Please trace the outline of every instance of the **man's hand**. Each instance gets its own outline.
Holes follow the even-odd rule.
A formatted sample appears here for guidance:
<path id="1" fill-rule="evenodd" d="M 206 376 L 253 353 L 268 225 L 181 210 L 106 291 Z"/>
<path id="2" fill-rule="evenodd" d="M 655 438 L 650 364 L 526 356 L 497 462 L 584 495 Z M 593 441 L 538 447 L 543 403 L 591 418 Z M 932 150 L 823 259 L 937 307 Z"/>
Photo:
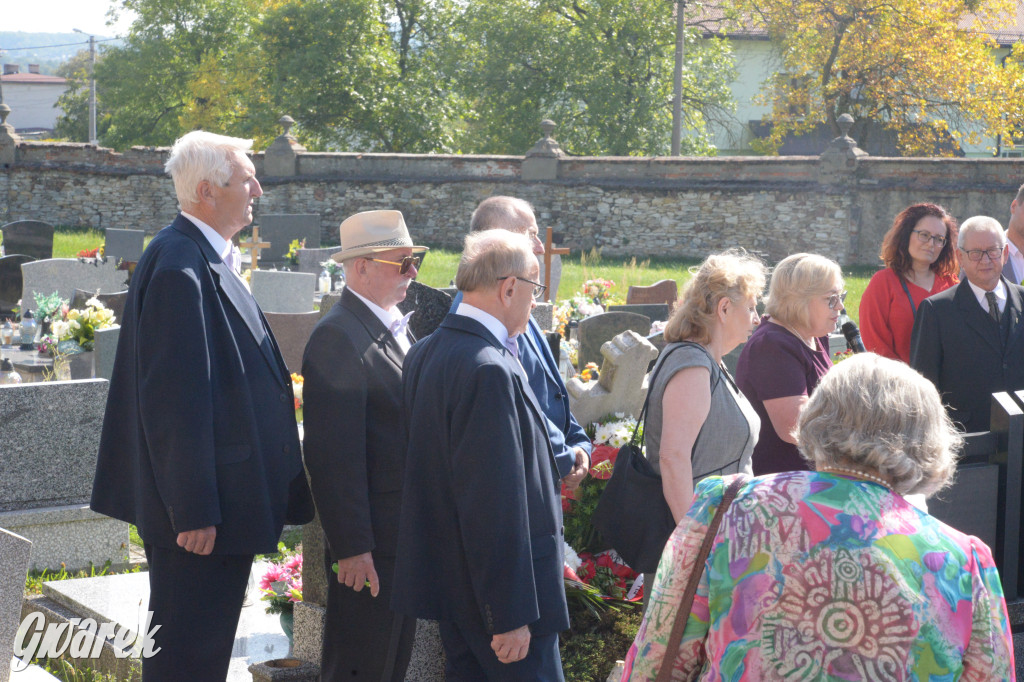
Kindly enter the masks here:
<path id="1" fill-rule="evenodd" d="M 215 544 L 216 530 L 216 526 L 211 526 L 205 528 L 182 532 L 177 535 L 177 545 L 185 549 L 186 551 L 200 555 L 207 555 L 211 554 Z"/>
<path id="2" fill-rule="evenodd" d="M 567 489 L 571 491 L 577 488 L 588 473 L 590 463 L 590 459 L 586 452 L 581 448 L 577 447 L 575 450 L 575 463 L 569 474 L 566 475 L 563 481 Z"/>
<path id="3" fill-rule="evenodd" d="M 501 634 L 497 634 L 492 637 L 492 649 L 496 654 L 499 661 L 506 664 L 522 660 L 528 653 L 531 634 L 528 626 L 525 625 L 512 631 Z"/>
<path id="4" fill-rule="evenodd" d="M 372 553 L 368 552 L 338 561 L 338 582 L 346 585 L 356 592 L 360 592 L 368 580 L 371 596 L 376 597 L 379 592 L 379 580 L 373 564 Z"/>

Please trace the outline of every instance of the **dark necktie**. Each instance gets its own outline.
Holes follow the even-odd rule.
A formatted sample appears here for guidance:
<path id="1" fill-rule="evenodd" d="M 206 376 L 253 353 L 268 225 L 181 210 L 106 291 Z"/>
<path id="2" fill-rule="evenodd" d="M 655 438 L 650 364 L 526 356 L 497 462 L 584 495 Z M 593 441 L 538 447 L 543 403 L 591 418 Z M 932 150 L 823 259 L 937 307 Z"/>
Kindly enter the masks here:
<path id="1" fill-rule="evenodd" d="M 993 320 L 998 323 L 1000 320 L 1000 315 L 997 300 L 994 291 L 990 291 L 985 294 L 988 303 L 989 313 Z"/>

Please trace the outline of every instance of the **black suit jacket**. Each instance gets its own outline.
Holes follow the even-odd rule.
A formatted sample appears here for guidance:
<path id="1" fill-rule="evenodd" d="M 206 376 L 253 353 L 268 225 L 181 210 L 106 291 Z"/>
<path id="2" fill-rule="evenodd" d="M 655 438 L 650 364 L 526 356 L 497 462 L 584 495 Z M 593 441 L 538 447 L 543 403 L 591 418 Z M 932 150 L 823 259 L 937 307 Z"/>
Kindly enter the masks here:
<path id="1" fill-rule="evenodd" d="M 925 299 L 917 310 L 912 336 L 910 365 L 935 384 L 939 390 L 953 420 L 960 423 L 966 432 L 987 431 L 990 427 L 991 393 L 999 391 L 1024 389 L 1024 342 L 1021 322 L 1024 305 L 1024 288 L 1004 280 L 1008 294 L 1004 315 L 1008 316 L 1009 331 L 1004 342 L 1001 330 L 981 306 L 966 280 L 957 286 Z"/>
<path id="2" fill-rule="evenodd" d="M 136 267 L 127 299 L 103 426 L 91 504 L 92 510 L 135 524 L 146 543 L 175 549 L 177 533 L 216 525 L 215 555 L 275 552 L 283 524 L 309 522 L 313 508 L 301 461 L 290 378 L 276 344 L 255 301 L 194 224 L 180 215 L 153 239 Z"/>
<path id="3" fill-rule="evenodd" d="M 392 608 L 408 615 L 454 622 L 495 635 L 529 624 L 535 635 L 551 634 L 569 627 L 563 583 L 563 538 L 558 474 L 542 412 L 517 361 L 478 321 L 450 313 L 437 331 L 411 348 L 404 366 L 404 399 L 409 439 Z"/>
<path id="4" fill-rule="evenodd" d="M 304 428 L 304 453 L 315 501 L 334 561 L 368 552 L 393 557 L 395 553 L 406 450 L 405 432 L 402 423 L 402 365 L 405 355 L 390 332 L 366 305 L 346 287 L 339 301 L 316 326 L 306 347 L 303 360 Z"/>

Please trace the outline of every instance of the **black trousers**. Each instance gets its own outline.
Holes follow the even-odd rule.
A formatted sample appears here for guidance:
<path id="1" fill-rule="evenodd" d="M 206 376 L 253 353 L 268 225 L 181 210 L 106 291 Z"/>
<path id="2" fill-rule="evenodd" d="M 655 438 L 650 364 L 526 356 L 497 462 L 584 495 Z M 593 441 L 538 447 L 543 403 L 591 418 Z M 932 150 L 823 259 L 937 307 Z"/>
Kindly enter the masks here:
<path id="1" fill-rule="evenodd" d="M 321 682 L 359 681 L 376 682 L 403 682 L 410 659 L 416 630 L 416 619 L 394 613 L 390 608 L 394 569 L 394 558 L 374 556 L 374 566 L 380 582 L 380 590 L 377 597 L 372 597 L 367 586 L 357 593 L 346 585 L 338 583 L 337 576 L 332 570 L 330 555 L 325 554 L 328 588 L 321 666 Z"/>
<path id="2" fill-rule="evenodd" d="M 446 666 L 445 675 L 448 682 L 564 682 L 557 633 L 531 637 L 527 656 L 522 660 L 507 664 L 499 661 L 491 646 L 492 636 L 480 629 L 462 626 L 450 621 L 439 621 L 439 628 L 446 656 Z"/>
<path id="3" fill-rule="evenodd" d="M 218 555 L 200 556 L 178 548 L 171 549 L 145 544 L 145 550 L 149 566 L 150 590 L 149 610 L 153 612 L 152 627 L 160 626 L 153 635 L 155 655 L 143 660 L 143 682 L 224 682 L 228 672 L 235 635 L 254 555 Z"/>

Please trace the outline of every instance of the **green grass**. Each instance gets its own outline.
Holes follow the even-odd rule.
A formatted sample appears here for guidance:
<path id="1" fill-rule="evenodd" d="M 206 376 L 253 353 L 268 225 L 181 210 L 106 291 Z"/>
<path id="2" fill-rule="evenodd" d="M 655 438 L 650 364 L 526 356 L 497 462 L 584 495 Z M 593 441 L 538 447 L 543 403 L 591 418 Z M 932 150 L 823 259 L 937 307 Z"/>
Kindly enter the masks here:
<path id="1" fill-rule="evenodd" d="M 689 277 L 689 268 L 700 263 L 700 259 L 666 259 L 662 258 L 640 259 L 625 257 L 603 256 L 595 250 L 588 253 L 575 252 L 562 258 L 562 277 L 558 294 L 561 299 L 568 298 L 581 289 L 584 280 L 601 277 L 612 280 L 616 285 L 613 290 L 613 302 L 624 304 L 629 285 L 648 285 L 664 279 L 675 279 L 681 287 Z M 417 280 L 431 287 L 448 287 L 454 278 L 460 256 L 459 252 L 433 247 L 426 255 Z M 62 228 L 54 234 L 54 257 L 73 258 L 82 250 L 96 248 L 103 240 L 103 232 L 95 230 L 68 231 Z M 848 296 L 846 302 L 847 313 L 855 321 L 859 319 L 859 301 L 870 278 L 877 268 L 872 266 L 848 266 L 843 268 Z"/>
<path id="2" fill-rule="evenodd" d="M 91 566 L 88 570 L 84 569 L 74 572 L 68 572 L 63 565 L 60 570 L 52 570 L 46 569 L 29 571 L 26 578 L 25 589 L 25 595 L 37 595 L 42 593 L 41 587 L 44 582 L 120 574 L 140 572 L 140 566 L 136 565 L 122 570 L 116 571 L 111 570 L 109 561 L 99 567 Z"/>
<path id="3" fill-rule="evenodd" d="M 612 280 L 615 284 L 612 301 L 624 304 L 629 285 L 649 285 L 664 279 L 675 279 L 681 288 L 690 277 L 689 268 L 700 264 L 699 259 L 645 259 L 638 262 L 636 258 L 602 256 L 595 251 L 588 254 L 571 254 L 562 258 L 562 276 L 558 294 L 560 299 L 568 298 L 581 289 L 584 281 L 599 277 Z M 422 283 L 434 287 L 447 287 L 455 275 L 460 253 L 432 248 L 427 254 L 417 279 Z M 848 315 L 858 321 L 859 302 L 868 281 L 877 268 L 870 266 L 848 266 L 842 269 L 847 292 L 846 307 Z"/>

